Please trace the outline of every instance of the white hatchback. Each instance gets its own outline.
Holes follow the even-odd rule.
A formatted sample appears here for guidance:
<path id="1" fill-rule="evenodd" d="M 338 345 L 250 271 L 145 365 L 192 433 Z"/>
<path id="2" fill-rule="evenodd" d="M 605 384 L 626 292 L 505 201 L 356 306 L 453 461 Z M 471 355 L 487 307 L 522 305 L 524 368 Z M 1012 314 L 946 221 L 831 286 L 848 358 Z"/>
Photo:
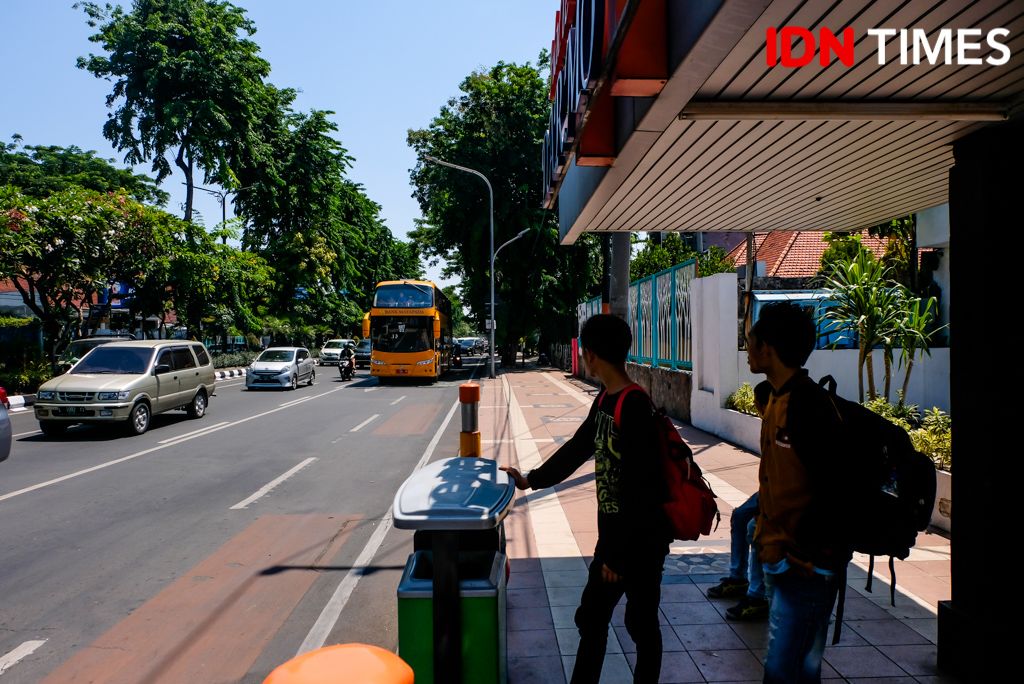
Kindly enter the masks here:
<path id="1" fill-rule="evenodd" d="M 331 339 L 326 342 L 320 352 L 319 364 L 323 366 L 338 365 L 340 361 L 340 353 L 346 345 L 353 341 L 350 339 Z"/>
<path id="2" fill-rule="evenodd" d="M 315 379 L 315 364 L 307 348 L 298 347 L 272 347 L 263 351 L 246 370 L 246 389 L 252 389 L 264 387 L 296 389 L 300 383 L 313 384 Z"/>

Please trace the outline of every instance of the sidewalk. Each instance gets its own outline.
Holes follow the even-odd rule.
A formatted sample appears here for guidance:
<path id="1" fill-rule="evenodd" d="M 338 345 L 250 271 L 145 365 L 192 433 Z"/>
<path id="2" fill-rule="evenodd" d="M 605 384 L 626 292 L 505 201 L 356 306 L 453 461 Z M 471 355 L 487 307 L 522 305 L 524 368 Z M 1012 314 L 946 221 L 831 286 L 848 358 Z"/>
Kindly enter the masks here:
<path id="1" fill-rule="evenodd" d="M 593 461 L 589 461 L 570 479 L 553 489 L 520 493 L 505 524 L 512 569 L 508 594 L 509 684 L 563 683 L 571 672 L 578 638 L 573 621 L 597 535 Z M 666 562 L 661 605 L 664 652 L 661 682 L 761 681 L 766 638 L 766 623 L 729 623 L 723 613 L 736 601 L 707 599 L 706 589 L 727 573 L 729 554 L 729 514 L 757 488 L 758 456 L 686 426 L 680 428 L 720 500 L 722 523 L 715 533 L 696 542 L 676 542 Z M 826 649 L 823 677 L 826 681 L 949 682 L 936 674 L 936 604 L 950 596 L 949 541 L 939 535 L 921 534 L 909 560 L 896 562 L 897 586 L 896 608 L 889 606 L 887 558 L 877 565 L 873 594 L 864 591 L 867 561 L 856 557 L 850 571 L 841 644 Z M 529 470 L 551 455 L 583 422 L 596 391 L 558 371 L 509 371 L 495 380 L 481 380 L 480 420 L 484 455 Z M 613 621 L 602 684 L 631 683 L 635 649 L 625 629 L 621 604 Z"/>

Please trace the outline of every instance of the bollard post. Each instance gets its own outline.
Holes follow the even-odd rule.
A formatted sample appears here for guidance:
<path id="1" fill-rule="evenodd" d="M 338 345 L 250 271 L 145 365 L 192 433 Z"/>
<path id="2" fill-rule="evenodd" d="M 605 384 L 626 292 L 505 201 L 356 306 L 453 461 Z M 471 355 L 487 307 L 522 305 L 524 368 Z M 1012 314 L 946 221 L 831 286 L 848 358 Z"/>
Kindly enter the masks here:
<path id="1" fill-rule="evenodd" d="M 462 430 L 460 434 L 459 456 L 470 457 L 478 458 L 482 456 L 481 435 L 479 429 L 479 414 L 480 386 L 476 383 L 465 383 L 459 386 L 459 399 L 461 404 Z"/>
<path id="2" fill-rule="evenodd" d="M 376 646 L 356 643 L 328 646 L 297 656 L 274 669 L 262 684 L 414 684 L 414 673 L 410 666 L 394 653 Z"/>

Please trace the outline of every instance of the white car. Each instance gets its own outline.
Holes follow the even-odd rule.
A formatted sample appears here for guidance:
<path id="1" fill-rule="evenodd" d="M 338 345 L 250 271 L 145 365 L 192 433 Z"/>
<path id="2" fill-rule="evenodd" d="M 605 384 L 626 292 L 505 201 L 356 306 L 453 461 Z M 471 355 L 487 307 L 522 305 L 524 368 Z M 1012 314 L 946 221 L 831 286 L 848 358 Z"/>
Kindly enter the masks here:
<path id="1" fill-rule="evenodd" d="M 321 366 L 338 365 L 340 360 L 340 351 L 347 345 L 353 341 L 350 339 L 331 339 L 326 342 L 321 350 L 319 362 Z"/>
<path id="2" fill-rule="evenodd" d="M 252 389 L 264 387 L 296 389 L 301 381 L 311 386 L 315 379 L 315 365 L 308 349 L 300 347 L 274 347 L 264 350 L 246 370 L 246 389 Z"/>

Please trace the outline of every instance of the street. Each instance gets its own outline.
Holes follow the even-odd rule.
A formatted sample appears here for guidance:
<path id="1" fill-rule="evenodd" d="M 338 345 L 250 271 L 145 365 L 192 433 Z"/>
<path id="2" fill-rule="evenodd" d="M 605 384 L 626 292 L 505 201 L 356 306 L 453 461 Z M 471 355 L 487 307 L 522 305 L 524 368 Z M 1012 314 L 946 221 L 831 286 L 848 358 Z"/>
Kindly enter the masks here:
<path id="1" fill-rule="evenodd" d="M 41 436 L 31 412 L 12 413 L 14 443 L 11 458 L 0 467 L 0 597 L 0 671 L 4 683 L 89 681 L 256 682 L 303 647 L 359 641 L 396 649 L 395 589 L 412 543 L 411 533 L 389 529 L 393 494 L 414 469 L 430 460 L 457 455 L 459 426 L 457 384 L 485 370 L 476 357 L 435 385 L 381 385 L 362 369 L 353 382 L 341 383 L 336 369 L 318 367 L 316 385 L 292 391 L 246 391 L 243 378 L 220 380 L 205 418 L 190 421 L 180 410 L 155 417 L 149 433 L 130 439 L 117 429 L 77 427 L 58 439 Z"/>

